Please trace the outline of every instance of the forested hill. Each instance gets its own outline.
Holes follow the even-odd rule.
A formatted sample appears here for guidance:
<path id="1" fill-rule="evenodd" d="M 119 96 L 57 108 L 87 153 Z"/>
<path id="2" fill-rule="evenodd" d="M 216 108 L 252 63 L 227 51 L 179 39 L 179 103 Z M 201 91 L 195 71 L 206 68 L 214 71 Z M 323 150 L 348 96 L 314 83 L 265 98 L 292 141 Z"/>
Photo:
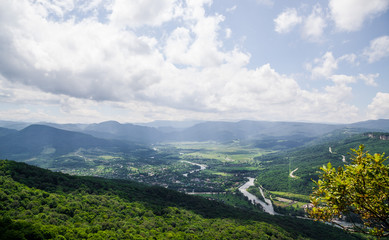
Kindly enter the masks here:
<path id="1" fill-rule="evenodd" d="M 314 145 L 307 146 L 262 156 L 255 159 L 262 162 L 264 167 L 260 172 L 257 179 L 262 186 L 268 190 L 289 192 L 309 195 L 314 185 L 312 179 L 317 180 L 319 168 L 329 162 L 335 167 L 342 166 L 346 163 L 349 163 L 350 154 L 352 153 L 351 149 L 358 149 L 359 145 L 363 144 L 366 150 L 372 154 L 377 153 L 389 153 L 389 140 L 383 140 L 389 138 L 387 133 L 383 133 L 375 132 L 376 133 L 353 134 L 341 134 L 332 136 L 329 141 L 323 141 Z M 290 172 L 297 168 L 294 178 L 290 177 Z"/>
<path id="2" fill-rule="evenodd" d="M 103 179 L 99 178 L 71 176 L 46 170 L 21 163 L 5 160 L 0 160 L 0 239 L 361 239 L 358 236 L 347 234 L 341 230 L 330 226 L 306 220 L 249 212 L 197 197 L 187 195 L 159 187 L 148 186 L 128 181 Z"/>
<path id="3" fill-rule="evenodd" d="M 89 148 L 111 149 L 118 151 L 127 152 L 139 147 L 139 146 L 131 143 L 114 140 L 100 139 L 87 134 L 59 129 L 43 125 L 32 125 L 18 131 L 7 129 L 0 129 L 0 152 L 3 157 L 10 158 L 18 156 L 18 160 L 32 157 L 45 152 L 48 154 L 61 155 L 75 151 L 80 148 L 90 149 Z"/>

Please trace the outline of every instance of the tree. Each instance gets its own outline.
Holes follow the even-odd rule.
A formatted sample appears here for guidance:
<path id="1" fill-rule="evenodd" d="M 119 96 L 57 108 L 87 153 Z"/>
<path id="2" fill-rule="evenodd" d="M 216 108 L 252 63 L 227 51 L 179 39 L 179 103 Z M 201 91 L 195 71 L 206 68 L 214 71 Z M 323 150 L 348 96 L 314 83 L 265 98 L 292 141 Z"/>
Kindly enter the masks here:
<path id="1" fill-rule="evenodd" d="M 351 164 L 340 167 L 336 170 L 329 162 L 327 166 L 321 167 L 322 173 L 318 181 L 314 181 L 316 185 L 310 198 L 313 206 L 308 212 L 311 218 L 325 222 L 331 222 L 343 216 L 351 216 L 356 214 L 364 224 L 356 224 L 354 221 L 352 229 L 346 228 L 350 230 L 367 233 L 378 236 L 389 236 L 389 167 L 383 163 L 389 158 L 381 154 L 376 154 L 372 155 L 364 151 L 364 146 L 360 144 L 359 149 L 352 149 Z"/>

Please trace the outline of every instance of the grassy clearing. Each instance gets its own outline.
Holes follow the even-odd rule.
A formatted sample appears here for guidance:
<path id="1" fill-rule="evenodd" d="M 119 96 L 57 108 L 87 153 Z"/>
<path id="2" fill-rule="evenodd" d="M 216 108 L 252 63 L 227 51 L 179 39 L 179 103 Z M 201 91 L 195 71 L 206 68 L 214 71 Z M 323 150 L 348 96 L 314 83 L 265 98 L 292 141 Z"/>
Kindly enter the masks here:
<path id="1" fill-rule="evenodd" d="M 300 194 L 291 193 L 287 192 L 275 191 L 271 191 L 269 192 L 273 195 L 273 199 L 275 197 L 279 197 L 289 199 L 298 201 L 306 203 L 310 202 L 309 201 L 309 196 Z"/>
<path id="2" fill-rule="evenodd" d="M 101 159 L 106 160 L 118 159 L 117 158 L 119 157 L 108 155 L 103 155 L 98 157 Z"/>
<path id="3" fill-rule="evenodd" d="M 221 176 L 232 176 L 234 175 L 230 173 L 222 172 L 214 171 L 206 169 L 205 171 L 204 169 L 204 173 L 208 173 Z"/>

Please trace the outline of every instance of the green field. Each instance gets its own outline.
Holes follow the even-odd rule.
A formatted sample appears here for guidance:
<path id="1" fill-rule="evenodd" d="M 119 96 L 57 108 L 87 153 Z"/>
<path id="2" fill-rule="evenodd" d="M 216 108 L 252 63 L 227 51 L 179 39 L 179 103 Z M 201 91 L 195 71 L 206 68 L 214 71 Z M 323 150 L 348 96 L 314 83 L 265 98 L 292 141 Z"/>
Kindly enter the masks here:
<path id="1" fill-rule="evenodd" d="M 274 151 L 256 148 L 254 148 L 247 146 L 242 146 L 237 143 L 224 144 L 215 142 L 181 142 L 179 143 L 170 143 L 171 146 L 176 148 L 180 150 L 180 154 L 184 157 L 204 159 L 214 159 L 223 162 L 246 163 L 254 163 L 254 158 L 274 152 Z"/>

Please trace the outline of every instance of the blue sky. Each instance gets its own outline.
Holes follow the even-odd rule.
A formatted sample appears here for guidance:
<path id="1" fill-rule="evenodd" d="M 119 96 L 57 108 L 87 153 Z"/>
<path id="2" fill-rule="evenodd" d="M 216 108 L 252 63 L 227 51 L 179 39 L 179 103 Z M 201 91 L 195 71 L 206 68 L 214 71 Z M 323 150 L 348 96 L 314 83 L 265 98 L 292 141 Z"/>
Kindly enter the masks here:
<path id="1" fill-rule="evenodd" d="M 73 0 L 56 1 L 52 0 L 2 0 L 0 4 L 0 110 L 1 120 L 68 122 L 99 122 L 107 120 L 116 120 L 122 122 L 147 122 L 155 120 L 223 120 L 234 121 L 244 119 L 256 120 L 324 122 L 344 123 L 389 117 L 389 0 L 335 0 L 319 1 L 229 0 L 95 0 L 91 1 Z"/>

